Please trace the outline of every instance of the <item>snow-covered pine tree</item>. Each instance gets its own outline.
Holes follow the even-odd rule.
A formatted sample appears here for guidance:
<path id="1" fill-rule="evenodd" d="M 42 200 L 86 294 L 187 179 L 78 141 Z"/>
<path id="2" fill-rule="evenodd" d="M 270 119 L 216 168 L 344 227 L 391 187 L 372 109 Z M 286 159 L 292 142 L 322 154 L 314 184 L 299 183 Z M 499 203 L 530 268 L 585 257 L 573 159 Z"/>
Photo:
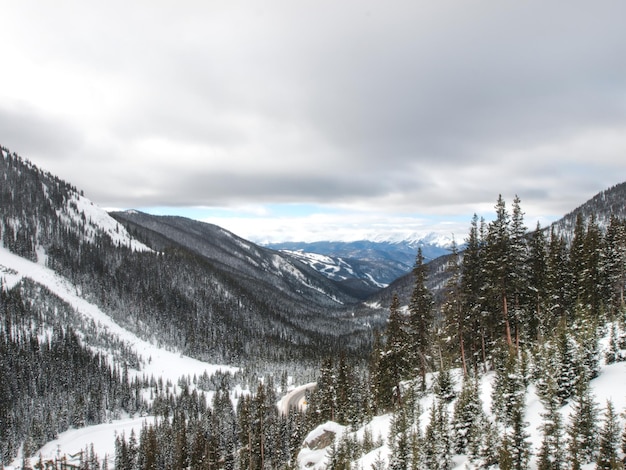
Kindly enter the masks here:
<path id="1" fill-rule="evenodd" d="M 396 405 L 401 405 L 402 401 L 401 381 L 409 376 L 409 367 L 407 347 L 407 328 L 406 319 L 401 312 L 398 296 L 394 294 L 390 307 L 390 314 L 388 323 L 385 333 L 385 340 L 379 351 L 374 351 L 375 355 L 373 362 L 374 399 L 379 410 L 390 410 Z"/>
<path id="2" fill-rule="evenodd" d="M 524 224 L 520 198 L 516 195 L 513 201 L 510 228 L 510 246 L 509 250 L 510 274 L 509 284 L 507 288 L 511 294 L 511 300 L 510 319 L 513 330 L 515 346 L 518 350 L 521 337 L 534 339 L 536 335 L 536 317 L 533 310 L 528 307 L 530 299 L 527 230 Z"/>
<path id="3" fill-rule="evenodd" d="M 440 401 L 435 400 L 432 405 L 430 413 L 430 420 L 426 427 L 424 439 L 424 458 L 425 468 L 436 470 L 447 470 L 451 468 L 452 462 L 452 440 L 449 417 L 446 404 Z"/>
<path id="4" fill-rule="evenodd" d="M 389 445 L 391 449 L 390 461 L 389 466 L 390 470 L 406 470 L 410 467 L 411 453 L 410 442 L 411 444 L 411 426 L 407 414 L 406 406 L 400 406 L 394 411 L 390 426 L 389 441 Z"/>
<path id="5" fill-rule="evenodd" d="M 585 380 L 580 380 L 575 388 L 575 395 L 573 396 L 572 409 L 569 426 L 567 428 L 567 444 L 570 468 L 574 470 L 580 469 L 582 465 L 594 462 L 597 451 L 598 436 L 597 423 L 596 425 L 598 411 L 591 392 L 589 382 Z"/>
<path id="6" fill-rule="evenodd" d="M 610 329 L 609 343 L 608 348 L 605 353 L 605 363 L 610 364 L 621 361 L 625 359 L 621 352 L 619 345 L 619 339 L 618 326 L 616 322 L 611 322 Z"/>
<path id="7" fill-rule="evenodd" d="M 486 326 L 482 314 L 484 301 L 482 292 L 484 285 L 484 272 L 482 268 L 484 252 L 482 239 L 478 224 L 478 216 L 474 213 L 461 264 L 461 300 L 462 304 L 461 311 L 464 315 L 463 321 L 469 331 L 473 333 L 468 335 L 466 345 L 473 370 L 476 375 L 479 369 L 478 365 L 481 361 L 486 369 L 486 359 L 485 342 Z"/>
<path id="8" fill-rule="evenodd" d="M 514 425 L 516 410 L 523 409 L 525 401 L 525 396 L 526 390 L 524 384 L 524 378 L 521 373 L 517 354 L 514 348 L 504 345 L 496 359 L 495 365 L 496 373 L 493 383 L 492 394 L 492 409 L 497 421 L 506 428 Z"/>
<path id="9" fill-rule="evenodd" d="M 488 226 L 485 249 L 484 267 L 487 284 L 487 292 L 491 303 L 489 311 L 493 314 L 489 326 L 493 339 L 503 333 L 508 347 L 513 347 L 510 306 L 512 293 L 511 288 L 512 274 L 510 217 L 506 209 L 505 202 L 500 194 L 495 207 L 496 217 Z"/>
<path id="10" fill-rule="evenodd" d="M 421 387 L 422 391 L 426 391 L 426 374 L 429 368 L 429 364 L 430 349 L 433 342 L 433 325 L 434 317 L 432 308 L 433 304 L 432 296 L 426 285 L 426 267 L 424 263 L 424 258 L 420 247 L 417 254 L 415 264 L 413 268 L 414 282 L 414 286 L 409 305 L 409 316 L 408 359 L 411 367 L 411 371 L 417 372 L 421 378 Z"/>
<path id="11" fill-rule="evenodd" d="M 466 349 L 467 324 L 466 320 L 467 314 L 463 308 L 461 284 L 461 266 L 459 260 L 459 254 L 457 245 L 453 238 L 449 259 L 446 265 L 446 271 L 449 277 L 444 288 L 444 300 L 442 308 L 444 319 L 444 334 L 450 338 L 450 350 L 454 355 L 454 351 L 458 351 L 459 358 L 462 372 L 464 376 L 468 374 L 467 356 Z"/>
<path id="12" fill-rule="evenodd" d="M 478 457 L 486 417 L 483 410 L 478 389 L 478 380 L 469 376 L 464 379 L 461 392 L 454 406 L 452 422 L 452 426 L 454 450 L 460 454 L 468 453 Z"/>
<path id="13" fill-rule="evenodd" d="M 529 302 L 529 314 L 530 312 L 528 337 L 533 340 L 535 339 L 541 343 L 550 331 L 550 321 L 546 304 L 547 284 L 547 243 L 545 235 L 538 222 L 535 230 L 531 235 L 529 243 L 528 264 L 528 290 L 530 295 Z"/>
<path id="14" fill-rule="evenodd" d="M 613 470 L 619 468 L 623 468 L 618 456 L 618 452 L 620 441 L 620 427 L 619 418 L 614 409 L 612 402 L 609 400 L 607 403 L 604 415 L 604 422 L 599 434 L 599 453 L 596 465 L 596 469 L 601 470 Z"/>
<path id="15" fill-rule="evenodd" d="M 561 399 L 558 395 L 558 390 L 556 380 L 554 376 L 549 373 L 544 377 L 545 385 L 540 397 L 545 410 L 542 415 L 543 421 L 540 427 L 542 434 L 542 440 L 538 455 L 538 460 L 537 464 L 538 470 L 565 470 L 565 460 L 563 455 L 564 435 L 564 428 L 562 416 L 560 412 Z"/>

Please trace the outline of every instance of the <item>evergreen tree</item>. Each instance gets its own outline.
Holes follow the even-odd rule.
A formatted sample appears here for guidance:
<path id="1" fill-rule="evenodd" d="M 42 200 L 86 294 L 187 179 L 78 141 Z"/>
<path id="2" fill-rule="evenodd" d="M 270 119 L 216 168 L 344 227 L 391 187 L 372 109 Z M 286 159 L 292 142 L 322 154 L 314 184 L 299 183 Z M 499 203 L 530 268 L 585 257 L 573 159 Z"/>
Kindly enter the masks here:
<path id="1" fill-rule="evenodd" d="M 574 392 L 577 384 L 580 379 L 579 374 L 579 357 L 577 351 L 577 346 L 564 320 L 562 320 L 558 328 L 556 339 L 556 378 L 557 394 L 561 400 L 562 405 Z M 550 373 L 551 368 L 547 368 L 545 372 Z"/>
<path id="2" fill-rule="evenodd" d="M 534 306 L 531 310 L 535 313 L 529 317 L 528 324 L 529 331 L 527 336 L 532 339 L 535 338 L 541 342 L 545 336 L 549 334 L 551 328 L 550 321 L 546 306 L 547 288 L 547 243 L 545 235 L 538 221 L 537 226 L 530 239 L 528 259 L 528 289 L 531 294 L 530 304 Z"/>
<path id="3" fill-rule="evenodd" d="M 437 373 L 437 377 L 434 386 L 434 391 L 437 398 L 444 403 L 448 403 L 452 402 L 456 395 L 454 388 L 454 379 L 453 379 L 449 368 L 444 367 Z"/>
<path id="4" fill-rule="evenodd" d="M 565 470 L 565 460 L 563 455 L 564 439 L 564 430 L 562 417 L 560 411 L 561 399 L 558 394 L 557 384 L 555 378 L 550 374 L 548 374 L 545 390 L 541 397 L 542 402 L 545 410 L 542 415 L 543 421 L 540 427 L 543 436 L 541 446 L 538 455 L 538 470 Z"/>
<path id="5" fill-rule="evenodd" d="M 408 377 L 409 366 L 407 350 L 407 330 L 406 320 L 400 309 L 398 296 L 394 294 L 390 308 L 390 314 L 385 336 L 386 342 L 374 360 L 374 378 L 375 382 L 374 389 L 375 401 L 380 410 L 389 410 L 396 404 L 400 405 L 402 401 L 401 381 Z"/>
<path id="6" fill-rule="evenodd" d="M 461 285 L 461 266 L 459 262 L 459 257 L 458 248 L 454 239 L 451 248 L 451 254 L 448 262 L 446 268 L 449 278 L 445 286 L 445 297 L 442 309 L 444 314 L 446 331 L 452 342 L 457 344 L 463 375 L 467 375 L 468 371 L 466 353 L 466 314 L 463 308 Z"/>
<path id="7" fill-rule="evenodd" d="M 609 225 L 606 231 L 601 268 L 604 285 L 602 291 L 604 296 L 607 300 L 606 305 L 609 313 L 612 317 L 624 308 L 625 303 L 624 296 L 624 289 L 626 285 L 626 224 L 615 216 L 611 214 Z"/>
<path id="8" fill-rule="evenodd" d="M 523 410 L 525 401 L 525 392 L 524 379 L 521 373 L 518 361 L 518 357 L 514 349 L 510 348 L 506 348 L 499 355 L 496 365 L 496 375 L 493 382 L 492 395 L 492 411 L 496 417 L 496 420 L 506 427 L 513 427 L 517 418 L 516 414 L 519 410 Z"/>
<path id="9" fill-rule="evenodd" d="M 389 468 L 393 470 L 407 470 L 410 465 L 411 450 L 410 447 L 411 440 L 410 423 L 407 414 L 406 403 L 405 406 L 401 406 L 395 409 L 391 422 L 389 439 L 391 451 Z"/>
<path id="10" fill-rule="evenodd" d="M 591 392 L 589 383 L 583 380 L 578 382 L 572 404 L 572 413 L 570 417 L 570 423 L 567 429 L 567 434 L 568 438 L 567 443 L 570 467 L 574 470 L 579 469 L 583 465 L 594 461 L 597 449 L 597 410 Z"/>
<path id="11" fill-rule="evenodd" d="M 478 373 L 478 364 L 482 361 L 484 365 L 486 361 L 485 341 L 486 326 L 483 320 L 483 301 L 484 273 L 482 269 L 483 259 L 483 243 L 478 224 L 478 216 L 474 213 L 462 261 L 461 278 L 461 293 L 462 311 L 464 323 L 474 334 L 468 336 L 468 347 L 473 367 L 474 373 Z"/>
<path id="12" fill-rule="evenodd" d="M 599 433 L 599 453 L 596 466 L 596 469 L 611 470 L 623 467 L 618 457 L 618 452 L 620 436 L 620 428 L 619 419 L 615 411 L 611 401 L 607 401 L 606 411 L 604 417 L 604 423 Z"/>
<path id="13" fill-rule="evenodd" d="M 509 267 L 510 271 L 508 289 L 512 296 L 511 320 L 514 331 L 515 349 L 519 349 L 520 336 L 524 334 L 526 338 L 536 338 L 536 332 L 535 316 L 531 315 L 532 311 L 528 309 L 529 295 L 529 272 L 527 239 L 526 234 L 527 230 L 524 224 L 520 198 L 516 195 L 513 202 L 510 229 Z"/>
<path id="14" fill-rule="evenodd" d="M 427 425 L 424 438 L 424 459 L 426 468 L 436 470 L 447 470 L 451 468 L 452 460 L 452 440 L 448 413 L 446 404 L 438 401 L 434 401 L 430 413 L 430 419 Z"/>
<path id="15" fill-rule="evenodd" d="M 470 377 L 466 377 L 463 382 L 462 389 L 458 399 L 455 403 L 452 424 L 454 448 L 457 453 L 462 454 L 468 453 L 478 457 L 484 424 L 486 417 L 483 410 L 478 389 L 478 380 Z"/>
<path id="16" fill-rule="evenodd" d="M 426 374 L 428 370 L 428 359 L 430 352 L 430 347 L 433 341 L 433 315 L 432 306 L 433 302 L 432 297 L 426 286 L 426 268 L 420 246 L 418 251 L 413 271 L 415 282 L 409 306 L 409 359 L 412 370 L 418 372 L 421 378 L 421 387 L 424 392 L 426 388 Z"/>
<path id="17" fill-rule="evenodd" d="M 546 286 L 549 312 L 545 328 L 546 335 L 557 324 L 560 319 L 565 319 L 571 322 L 573 313 L 572 308 L 574 295 L 573 280 L 571 269 L 570 256 L 566 242 L 562 236 L 558 236 L 553 225 L 550 235 L 547 261 Z"/>
<path id="18" fill-rule="evenodd" d="M 618 327 L 616 322 L 612 322 L 610 326 L 610 330 L 609 343 L 608 349 L 605 353 L 605 363 L 610 364 L 624 360 L 621 350 L 618 343 L 619 334 L 618 333 Z"/>
<path id="19" fill-rule="evenodd" d="M 484 267 L 486 275 L 489 299 L 492 316 L 489 327 L 493 336 L 498 329 L 502 327 L 506 343 L 509 347 L 513 347 L 510 312 L 512 273 L 512 252 L 510 224 L 510 218 L 504 201 L 500 195 L 495 207 L 496 213 L 496 219 L 489 224 L 486 241 Z"/>

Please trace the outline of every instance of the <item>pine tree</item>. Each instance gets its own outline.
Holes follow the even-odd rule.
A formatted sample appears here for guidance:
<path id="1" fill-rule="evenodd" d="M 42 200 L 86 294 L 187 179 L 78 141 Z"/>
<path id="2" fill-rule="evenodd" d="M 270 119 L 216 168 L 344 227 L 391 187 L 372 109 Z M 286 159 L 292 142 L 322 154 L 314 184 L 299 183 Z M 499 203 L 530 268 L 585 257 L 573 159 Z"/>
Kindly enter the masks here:
<path id="1" fill-rule="evenodd" d="M 454 239 L 451 246 L 451 254 L 446 267 L 449 278 L 445 286 L 445 298 L 442 309 L 444 314 L 446 330 L 452 341 L 457 343 L 459 356 L 461 363 L 461 367 L 464 377 L 468 374 L 467 360 L 466 355 L 466 314 L 463 308 L 461 285 L 461 267 L 459 261 L 459 257 L 458 248 Z"/>
<path id="2" fill-rule="evenodd" d="M 501 352 L 496 363 L 496 375 L 494 379 L 492 391 L 492 411 L 496 417 L 496 420 L 505 427 L 513 427 L 517 418 L 516 414 L 518 410 L 523 409 L 525 401 L 525 393 L 524 378 L 520 372 L 520 368 L 518 362 L 518 357 L 514 349 L 505 347 L 505 350 Z"/>
<path id="3" fill-rule="evenodd" d="M 547 315 L 548 320 L 545 328 L 547 332 L 552 330 L 561 318 L 571 322 L 573 314 L 572 308 L 574 295 L 573 278 L 571 271 L 570 254 L 567 248 L 567 244 L 562 236 L 558 236 L 553 225 L 550 235 L 547 261 L 546 284 L 546 294 L 548 301 L 549 315 Z"/>
<path id="4" fill-rule="evenodd" d="M 486 359 L 485 342 L 486 326 L 482 316 L 483 308 L 483 302 L 482 293 L 484 285 L 484 273 L 482 268 L 483 260 L 483 243 L 478 224 L 478 216 L 474 213 L 462 261 L 461 278 L 461 308 L 464 323 L 473 334 L 468 336 L 468 348 L 475 375 L 478 371 L 478 364 L 482 361 L 485 366 Z"/>
<path id="5" fill-rule="evenodd" d="M 392 409 L 394 405 L 402 405 L 401 381 L 409 376 L 409 366 L 407 348 L 407 330 L 406 320 L 400 311 L 399 298 L 394 294 L 390 308 L 390 314 L 385 336 L 386 342 L 374 360 L 375 400 L 379 409 L 384 410 Z"/>
<path id="6" fill-rule="evenodd" d="M 470 377 L 466 377 L 463 382 L 462 390 L 457 401 L 455 402 L 452 422 L 454 449 L 459 454 L 469 453 L 478 456 L 484 423 L 486 419 L 480 398 L 478 388 L 478 380 Z"/>
<path id="7" fill-rule="evenodd" d="M 449 403 L 453 401 L 456 396 L 454 388 L 454 380 L 451 373 L 449 368 L 443 367 L 437 374 L 436 380 L 434 384 L 434 391 L 437 398 L 441 401 L 445 403 Z"/>
<path id="8" fill-rule="evenodd" d="M 534 339 L 536 335 L 535 317 L 528 308 L 529 288 L 528 248 L 526 234 L 527 230 L 524 224 L 520 198 L 516 195 L 513 202 L 510 229 L 510 251 L 509 261 L 510 277 L 508 289 L 512 296 L 511 318 L 516 349 L 519 349 L 520 335 Z"/>
<path id="9" fill-rule="evenodd" d="M 411 440 L 410 425 L 407 414 L 406 406 L 401 406 L 395 410 L 391 421 L 389 438 L 391 450 L 390 461 L 389 468 L 393 470 L 408 470 L 410 463 L 410 444 Z"/>
<path id="10" fill-rule="evenodd" d="M 583 465 L 594 461 L 597 448 L 597 410 L 591 392 L 589 383 L 583 380 L 578 382 L 572 404 L 572 413 L 570 417 L 570 423 L 567 429 L 567 434 L 568 438 L 567 443 L 570 467 L 574 470 L 579 469 Z"/>
<path id="11" fill-rule="evenodd" d="M 618 457 L 618 452 L 620 436 L 620 430 L 619 419 L 614 409 L 612 402 L 609 400 L 607 403 L 604 419 L 604 423 L 599 434 L 599 453 L 596 465 L 596 469 L 611 470 L 623 467 Z"/>
<path id="12" fill-rule="evenodd" d="M 556 378 L 557 394 L 561 400 L 562 405 L 573 393 L 579 380 L 580 380 L 578 367 L 579 361 L 576 344 L 570 333 L 564 318 L 559 325 L 556 338 L 556 360 L 557 374 Z M 545 370 L 549 373 L 550 369 Z"/>
<path id="13" fill-rule="evenodd" d="M 542 415 L 543 421 L 540 428 L 543 436 L 541 446 L 538 455 L 538 470 L 565 470 L 565 461 L 563 457 L 564 432 L 562 416 L 559 410 L 561 403 L 555 378 L 549 372 L 546 378 L 547 382 L 544 391 L 541 396 L 541 400 L 544 406 L 545 410 Z"/>
<path id="14" fill-rule="evenodd" d="M 532 298 L 530 301 L 533 306 L 534 315 L 531 315 L 528 323 L 529 329 L 529 338 L 535 338 L 542 342 L 545 337 L 550 331 L 550 322 L 548 313 L 546 308 L 547 260 L 547 243 L 545 235 L 538 221 L 537 226 L 530 239 L 528 261 L 529 268 L 528 279 L 528 288 Z"/>
<path id="15" fill-rule="evenodd" d="M 512 274 L 512 252 L 510 224 L 510 218 L 504 201 L 500 195 L 495 207 L 496 213 L 496 219 L 489 224 L 486 241 L 485 254 L 485 270 L 489 295 L 491 304 L 490 309 L 494 313 L 489 326 L 493 335 L 501 324 L 506 342 L 509 347 L 513 346 L 511 327 L 511 315 L 510 311 Z M 499 319 L 496 313 L 499 312 Z"/>
<path id="16" fill-rule="evenodd" d="M 607 301 L 608 312 L 612 317 L 621 310 L 623 309 L 625 303 L 624 296 L 624 290 L 626 283 L 626 225 L 624 221 L 620 221 L 617 217 L 612 214 L 610 220 L 609 225 L 606 231 L 601 268 L 603 281 L 603 294 Z"/>
<path id="17" fill-rule="evenodd" d="M 424 461 L 426 468 L 437 470 L 447 470 L 451 468 L 452 460 L 452 441 L 448 411 L 445 403 L 434 401 L 431 410 L 429 423 L 427 424 L 424 439 Z"/>
<path id="18" fill-rule="evenodd" d="M 622 355 L 621 350 L 618 343 L 618 335 L 617 326 L 616 322 L 612 322 L 610 326 L 609 346 L 608 349 L 605 353 L 605 360 L 606 364 L 610 364 L 621 361 L 624 359 Z"/>
<path id="19" fill-rule="evenodd" d="M 421 378 L 421 387 L 424 392 L 426 388 L 426 374 L 428 370 L 428 359 L 430 351 L 430 347 L 433 341 L 433 322 L 434 320 L 432 308 L 433 303 L 432 296 L 426 286 L 426 269 L 421 249 L 419 247 L 413 271 L 414 279 L 414 287 L 409 305 L 409 360 L 413 370 L 417 371 Z"/>

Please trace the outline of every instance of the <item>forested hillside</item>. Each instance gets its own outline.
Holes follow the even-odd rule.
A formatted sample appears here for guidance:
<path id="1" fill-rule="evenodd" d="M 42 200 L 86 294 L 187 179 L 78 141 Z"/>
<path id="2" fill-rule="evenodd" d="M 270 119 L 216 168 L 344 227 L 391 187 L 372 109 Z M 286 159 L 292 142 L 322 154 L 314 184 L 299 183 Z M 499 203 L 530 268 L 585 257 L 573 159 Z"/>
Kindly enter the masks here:
<path id="1" fill-rule="evenodd" d="M 525 226 L 519 198 L 514 201 L 510 213 L 501 197 L 496 204 L 496 219 L 485 224 L 476 217 L 471 222 L 466 251 L 449 257 L 440 311 L 435 312 L 432 292 L 427 287 L 428 271 L 419 253 L 413 273 L 413 283 L 407 309 L 403 309 L 397 296 L 391 301 L 389 322 L 371 354 L 367 385 L 355 393 L 343 363 L 329 360 L 322 369 L 316 390 L 309 401 L 321 424 L 330 419 L 346 427 L 333 428 L 337 438 L 322 457 L 314 452 L 312 442 L 301 458 L 302 467 L 316 465 L 340 468 L 349 464 L 402 469 L 500 468 L 507 469 L 604 468 L 620 468 L 626 452 L 626 430 L 619 417 L 626 405 L 622 395 L 626 368 L 614 366 L 626 358 L 626 308 L 623 297 L 626 278 L 626 222 L 613 216 L 603 231 L 591 216 L 587 221 L 579 214 L 570 243 L 553 228 L 549 236 L 539 227 L 529 234 Z M 596 401 L 593 390 L 606 373 L 609 387 L 601 390 L 608 402 Z M 372 426 L 385 435 L 385 441 L 373 439 Z"/>
<path id="2" fill-rule="evenodd" d="M 362 320 L 342 316 L 341 303 L 351 301 L 326 279 L 304 266 L 299 271 L 280 257 L 264 249 L 259 270 L 274 273 L 283 270 L 282 286 L 252 275 L 250 269 L 242 280 L 240 270 L 182 243 L 155 244 L 153 250 L 129 234 L 126 229 L 84 197 L 76 188 L 2 148 L 0 162 L 0 235 L 3 260 L 0 264 L 0 465 L 8 464 L 20 451 L 27 456 L 68 427 L 82 427 L 130 415 L 173 416 L 175 409 L 184 409 L 184 420 L 201 414 L 203 426 L 207 426 L 205 390 L 222 390 L 225 395 L 234 384 L 231 378 L 195 377 L 192 384 L 164 384 L 159 377 L 141 375 L 141 370 L 150 357 L 137 357 L 122 340 L 104 331 L 101 324 L 88 320 L 58 295 L 20 274 L 20 281 L 5 282 L 16 277 L 8 251 L 33 265 L 53 270 L 72 295 L 94 305 L 121 326 L 157 346 L 208 361 L 247 366 L 245 377 L 255 377 L 260 373 L 277 375 L 313 369 L 327 353 L 343 350 L 356 357 L 371 348 L 370 329 Z M 234 462 L 239 441 L 230 441 L 227 452 Z M 248 379 L 238 378 L 240 385 Z"/>
<path id="3" fill-rule="evenodd" d="M 283 285 L 273 282 L 269 273 L 266 278 L 251 279 L 251 266 L 246 273 L 216 258 L 211 259 L 193 247 L 179 241 L 162 249 L 158 243 L 152 251 L 129 236 L 125 228 L 91 204 L 70 185 L 3 149 L 0 169 L 2 173 L 0 231 L 3 244 L 13 252 L 28 259 L 41 261 L 71 281 L 89 299 L 98 304 L 124 327 L 192 356 L 209 361 L 241 364 L 255 361 L 286 364 L 319 359 L 320 351 L 334 350 L 338 347 L 357 353 L 371 347 L 369 328 L 360 321 L 345 316 L 339 308 L 351 299 L 320 275 L 302 267 L 296 269 L 277 254 L 266 253 L 262 271 L 291 271 L 292 279 L 285 285 L 286 274 L 273 275 L 273 280 L 282 279 Z M 252 263 L 251 255 L 241 263 Z"/>
<path id="4" fill-rule="evenodd" d="M 65 281 L 65 298 L 0 262 L 0 465 L 22 454 L 21 467 L 58 468 L 68 462 L 36 455 L 39 447 L 69 427 L 83 427 L 127 416 L 149 417 L 137 433 L 116 435 L 115 455 L 99 456 L 89 447 L 77 456 L 79 469 L 177 469 L 360 468 L 391 469 L 514 468 L 620 468 L 626 437 L 620 415 L 625 409 L 594 400 L 595 383 L 611 374 L 610 386 L 603 396 L 610 400 L 621 394 L 626 356 L 626 224 L 619 213 L 578 213 L 570 233 L 556 228 L 527 230 L 519 198 L 509 208 L 501 197 L 495 202 L 496 218 L 489 222 L 473 217 L 464 250 L 427 264 L 419 249 L 411 275 L 397 281 L 366 305 L 349 304 L 350 297 L 313 271 L 211 226 L 180 219 L 156 218 L 140 214 L 116 214 L 122 225 L 94 206 L 72 186 L 2 149 L 0 230 L 3 260 L 18 258 Z M 141 357 L 95 321 L 88 321 L 66 299 L 83 298 L 128 330 L 159 346 L 202 359 L 246 366 L 238 378 L 228 373 L 180 377 L 177 384 L 141 375 L 141 367 L 152 358 Z M 279 391 L 287 390 L 287 368 L 307 368 L 320 367 L 316 386 L 308 395 L 305 409 L 282 414 L 276 406 Z"/>

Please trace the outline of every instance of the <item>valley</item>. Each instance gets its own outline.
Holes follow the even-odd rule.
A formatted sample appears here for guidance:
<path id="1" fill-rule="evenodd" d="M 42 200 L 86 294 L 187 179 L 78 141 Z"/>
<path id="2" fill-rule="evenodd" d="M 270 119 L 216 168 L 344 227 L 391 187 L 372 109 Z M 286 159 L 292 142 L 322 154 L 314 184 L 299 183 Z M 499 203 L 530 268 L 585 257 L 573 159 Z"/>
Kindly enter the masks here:
<path id="1" fill-rule="evenodd" d="M 1 148 L 0 335 L 0 465 L 8 469 L 74 464 L 84 469 L 174 468 L 200 470 L 211 468 L 406 468 L 506 468 L 507 459 L 517 459 L 522 468 L 543 468 L 546 462 L 590 468 L 602 458 L 624 459 L 625 451 L 606 429 L 614 424 L 613 435 L 626 435 L 620 416 L 626 407 L 621 385 L 626 375 L 626 310 L 624 300 L 626 262 L 625 183 L 607 189 L 551 226 L 528 231 L 517 197 L 510 208 L 499 197 L 494 221 L 468 220 L 469 234 L 462 247 L 382 242 L 298 244 L 262 247 L 217 226 L 180 217 L 151 215 L 134 210 L 107 213 L 68 183 Z M 577 423 L 594 422 L 591 432 Z"/>

